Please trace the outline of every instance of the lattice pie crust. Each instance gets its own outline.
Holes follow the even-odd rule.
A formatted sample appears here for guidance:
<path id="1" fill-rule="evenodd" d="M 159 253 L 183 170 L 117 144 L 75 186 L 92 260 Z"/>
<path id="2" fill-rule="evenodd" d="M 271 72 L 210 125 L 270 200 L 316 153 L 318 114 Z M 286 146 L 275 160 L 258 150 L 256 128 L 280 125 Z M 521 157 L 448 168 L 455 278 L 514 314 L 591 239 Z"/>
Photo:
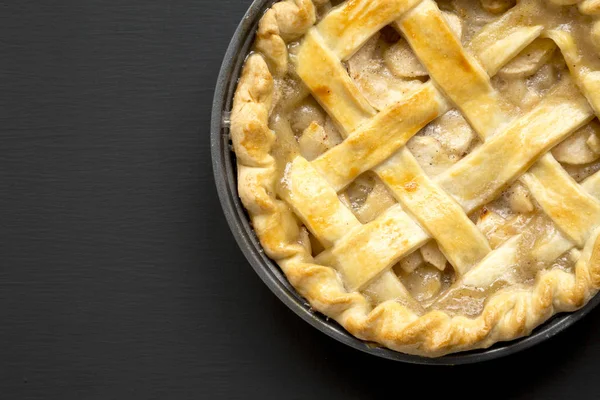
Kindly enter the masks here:
<path id="1" fill-rule="evenodd" d="M 557 312 L 577 310 L 595 295 L 600 285 L 600 126 L 596 119 L 600 106 L 600 0 L 522 0 L 516 5 L 509 0 L 350 0 L 336 4 L 323 0 L 289 0 L 275 3 L 260 21 L 254 48 L 246 61 L 235 95 L 231 121 L 231 135 L 237 159 L 239 194 L 266 253 L 279 264 L 293 286 L 316 310 L 336 320 L 356 337 L 407 353 L 432 357 L 486 346 L 525 335 Z"/>

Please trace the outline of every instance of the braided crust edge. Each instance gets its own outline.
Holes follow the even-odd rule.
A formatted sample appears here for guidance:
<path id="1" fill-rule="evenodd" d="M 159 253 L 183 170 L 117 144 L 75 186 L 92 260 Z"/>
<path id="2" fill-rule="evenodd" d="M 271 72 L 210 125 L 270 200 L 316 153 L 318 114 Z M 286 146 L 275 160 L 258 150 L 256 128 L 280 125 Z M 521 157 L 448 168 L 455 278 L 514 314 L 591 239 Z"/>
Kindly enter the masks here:
<path id="1" fill-rule="evenodd" d="M 275 160 L 270 153 L 276 137 L 268 125 L 274 92 L 274 77 L 282 77 L 287 69 L 288 58 L 286 41 L 302 36 L 315 22 L 315 5 L 322 4 L 323 0 L 287 0 L 276 3 L 268 10 L 260 21 L 254 53 L 246 60 L 234 98 L 231 123 L 231 135 L 237 159 L 239 195 L 250 216 L 255 231 L 267 255 L 278 263 L 290 282 L 314 309 L 335 320 L 353 335 L 363 340 L 376 342 L 396 351 L 429 357 L 435 357 L 455 352 L 488 347 L 497 342 L 525 336 L 556 313 L 576 310 L 586 304 L 600 289 L 600 229 L 596 230 L 586 244 L 572 274 L 561 270 L 541 271 L 530 288 L 508 288 L 500 291 L 489 298 L 481 314 L 474 319 L 461 316 L 451 316 L 441 311 L 432 311 L 420 316 L 397 302 L 387 301 L 373 308 L 361 293 L 346 290 L 337 272 L 330 267 L 315 264 L 311 255 L 301 243 L 299 223 L 286 204 L 276 198 L 275 187 L 277 178 Z"/>

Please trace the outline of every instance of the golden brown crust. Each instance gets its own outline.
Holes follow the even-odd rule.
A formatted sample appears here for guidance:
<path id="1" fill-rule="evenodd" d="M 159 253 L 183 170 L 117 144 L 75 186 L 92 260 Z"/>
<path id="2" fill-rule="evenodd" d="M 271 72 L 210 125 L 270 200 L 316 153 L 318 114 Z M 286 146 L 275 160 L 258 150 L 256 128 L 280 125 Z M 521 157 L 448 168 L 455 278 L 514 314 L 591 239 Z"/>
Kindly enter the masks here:
<path id="1" fill-rule="evenodd" d="M 286 43 L 305 34 L 308 29 L 315 23 L 316 17 L 315 6 L 326 2 L 322 0 L 314 2 L 310 0 L 288 0 L 276 3 L 270 8 L 266 12 L 259 23 L 256 41 L 256 50 L 260 52 L 269 64 L 275 76 L 280 76 L 286 73 L 288 69 L 288 57 Z"/>
<path id="2" fill-rule="evenodd" d="M 373 308 L 368 300 L 359 292 L 348 292 L 336 271 L 330 267 L 315 264 L 311 255 L 302 244 L 301 232 L 296 218 L 287 205 L 276 197 L 277 168 L 271 152 L 275 137 L 268 125 L 274 90 L 274 77 L 282 76 L 287 70 L 287 55 L 286 41 L 297 38 L 306 32 L 315 22 L 315 5 L 309 0 L 288 0 L 277 3 L 266 12 L 260 24 L 255 53 L 249 56 L 243 69 L 234 100 L 232 115 L 231 134 L 238 164 L 238 190 L 243 203 L 248 211 L 255 230 L 268 256 L 277 261 L 290 282 L 314 309 L 334 319 L 358 338 L 379 343 L 397 351 L 431 357 L 470 349 L 487 347 L 498 341 L 509 340 L 526 335 L 557 312 L 572 311 L 584 305 L 600 289 L 600 230 L 596 229 L 589 237 L 572 274 L 556 269 L 540 272 L 531 287 L 506 288 L 489 298 L 481 314 L 477 317 L 451 316 L 441 311 L 431 311 L 421 316 L 398 302 L 388 301 Z"/>

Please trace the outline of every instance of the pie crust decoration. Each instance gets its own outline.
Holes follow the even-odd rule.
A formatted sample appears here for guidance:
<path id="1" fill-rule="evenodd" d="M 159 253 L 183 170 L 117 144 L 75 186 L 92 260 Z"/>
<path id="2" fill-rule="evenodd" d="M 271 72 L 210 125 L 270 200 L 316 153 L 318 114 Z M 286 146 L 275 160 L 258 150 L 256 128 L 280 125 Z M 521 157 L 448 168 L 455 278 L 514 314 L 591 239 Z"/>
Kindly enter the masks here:
<path id="1" fill-rule="evenodd" d="M 354 336 L 401 352 L 431 357 L 478 348 L 525 336 L 556 313 L 573 311 L 585 305 L 600 289 L 600 124 L 600 0 L 437 0 L 286 0 L 275 3 L 261 18 L 252 52 L 246 60 L 234 97 L 230 131 L 237 162 L 239 194 L 262 246 L 312 308 L 337 321 Z"/>

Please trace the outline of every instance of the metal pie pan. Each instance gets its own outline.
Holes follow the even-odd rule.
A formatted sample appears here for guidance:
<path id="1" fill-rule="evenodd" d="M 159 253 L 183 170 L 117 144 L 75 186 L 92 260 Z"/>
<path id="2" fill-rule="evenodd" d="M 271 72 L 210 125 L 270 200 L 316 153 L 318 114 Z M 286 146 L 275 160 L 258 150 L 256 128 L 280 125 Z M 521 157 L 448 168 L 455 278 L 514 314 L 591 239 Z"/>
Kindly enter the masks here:
<path id="1" fill-rule="evenodd" d="M 409 363 L 433 365 L 453 365 L 474 363 L 493 359 L 516 353 L 542 342 L 562 331 L 583 317 L 600 302 L 600 296 L 596 296 L 584 307 L 576 312 L 556 315 L 533 331 L 531 335 L 514 341 L 498 343 L 487 349 L 476 350 L 435 358 L 429 358 L 404 354 L 364 342 L 354 337 L 334 321 L 312 310 L 305 300 L 297 294 L 275 262 L 269 259 L 264 253 L 258 239 L 252 229 L 247 215 L 237 194 L 236 161 L 230 145 L 228 120 L 234 92 L 243 63 L 250 49 L 259 19 L 267 8 L 275 2 L 272 0 L 254 0 L 238 27 L 227 50 L 216 85 L 213 103 L 211 123 L 211 148 L 214 177 L 221 203 L 230 228 L 240 248 L 255 271 L 277 297 L 299 316 L 314 327 L 333 338 L 351 347 L 382 358 Z"/>

